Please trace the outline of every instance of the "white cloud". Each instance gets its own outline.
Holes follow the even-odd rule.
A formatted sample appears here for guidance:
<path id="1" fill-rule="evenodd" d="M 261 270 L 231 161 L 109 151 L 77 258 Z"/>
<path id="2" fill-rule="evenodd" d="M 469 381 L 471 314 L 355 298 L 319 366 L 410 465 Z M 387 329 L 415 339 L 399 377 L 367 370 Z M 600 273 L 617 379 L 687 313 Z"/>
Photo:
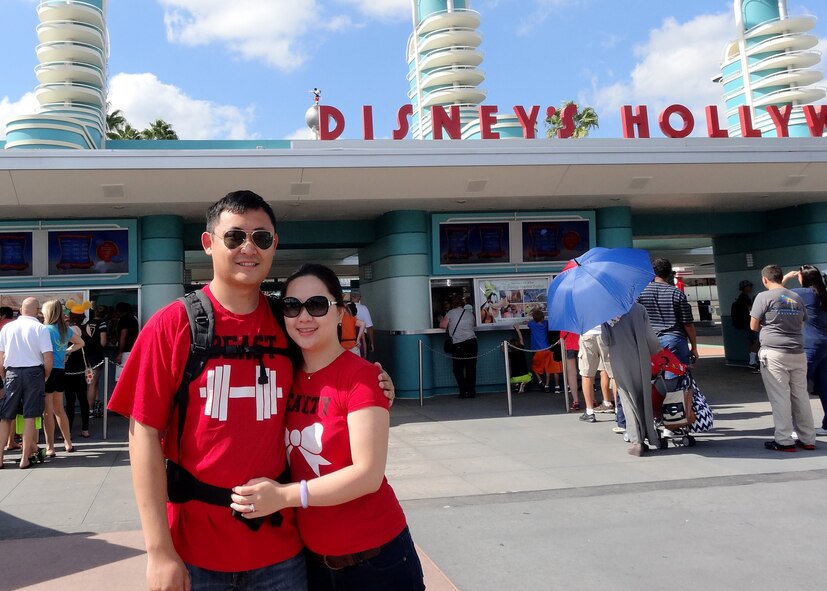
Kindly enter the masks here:
<path id="1" fill-rule="evenodd" d="M 400 20 L 406 18 L 410 20 L 412 13 L 411 0 L 345 0 L 346 3 L 354 5 L 363 15 L 381 20 Z"/>
<path id="2" fill-rule="evenodd" d="M 262 61 L 269 65 L 288 71 L 298 68 L 306 58 L 298 40 L 319 27 L 321 10 L 316 0 L 234 0 L 230 2 L 223 0 L 158 0 L 165 10 L 164 18 L 169 42 L 192 46 L 220 43 L 246 59 Z M 342 21 L 337 19 L 336 24 L 341 27 Z"/>
<path id="3" fill-rule="evenodd" d="M 731 14 L 725 14 L 701 15 L 685 23 L 679 23 L 673 18 L 666 19 L 660 28 L 651 31 L 647 42 L 635 48 L 634 54 L 638 60 L 628 79 L 605 85 L 596 85 L 592 99 L 594 107 L 601 113 L 617 113 L 621 105 L 628 104 L 644 104 L 649 106 L 651 111 L 658 110 L 673 103 L 680 103 L 695 111 L 709 105 L 719 104 L 722 100 L 722 86 L 710 80 L 719 73 L 725 44 L 735 36 Z"/>
<path id="4" fill-rule="evenodd" d="M 256 136 L 248 131 L 248 126 L 254 119 L 254 108 L 250 106 L 242 108 L 230 105 L 221 105 L 187 96 L 181 89 L 173 85 L 163 83 L 152 73 L 133 74 L 120 73 L 111 78 L 108 97 L 112 110 L 120 109 L 132 126 L 139 130 L 144 129 L 150 122 L 160 118 L 171 124 L 181 139 L 251 139 Z"/>
<path id="5" fill-rule="evenodd" d="M 6 123 L 11 119 L 17 116 L 35 113 L 40 103 L 36 100 L 34 92 L 25 93 L 18 101 L 13 101 L 4 96 L 0 101 L 0 139 L 5 138 L 6 128 Z"/>
<path id="6" fill-rule="evenodd" d="M 296 130 L 290 134 L 285 138 L 288 140 L 311 140 L 316 139 L 314 133 L 308 127 L 304 127 Z"/>

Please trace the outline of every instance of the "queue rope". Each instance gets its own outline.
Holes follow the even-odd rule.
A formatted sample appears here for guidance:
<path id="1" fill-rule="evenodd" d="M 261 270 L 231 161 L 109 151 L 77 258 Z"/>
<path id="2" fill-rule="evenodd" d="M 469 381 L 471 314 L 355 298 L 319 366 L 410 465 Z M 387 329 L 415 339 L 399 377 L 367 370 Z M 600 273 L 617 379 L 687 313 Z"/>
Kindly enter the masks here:
<path id="1" fill-rule="evenodd" d="M 493 353 L 501 350 L 501 345 L 498 345 L 494 348 L 481 354 L 474 356 L 463 357 L 455 356 L 447 354 L 443 351 L 434 348 L 427 344 L 423 342 L 423 346 L 429 350 L 442 356 L 454 360 L 461 360 L 480 359 L 489 355 Z"/>
<path id="2" fill-rule="evenodd" d="M 90 368 L 94 370 L 100 368 L 106 362 L 103 360 L 96 365 L 92 366 L 88 366 L 83 370 L 76 372 L 65 372 L 65 376 L 76 376 L 85 374 L 87 368 Z M 110 360 L 110 363 L 112 363 L 116 366 L 120 365 Z"/>

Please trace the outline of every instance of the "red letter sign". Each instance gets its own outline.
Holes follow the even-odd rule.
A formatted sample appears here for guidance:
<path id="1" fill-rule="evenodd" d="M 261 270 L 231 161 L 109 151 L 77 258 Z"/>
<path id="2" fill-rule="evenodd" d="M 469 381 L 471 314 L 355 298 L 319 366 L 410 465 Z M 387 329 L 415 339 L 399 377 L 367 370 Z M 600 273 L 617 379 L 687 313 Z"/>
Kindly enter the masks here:
<path id="1" fill-rule="evenodd" d="M 741 105 L 739 108 L 739 115 L 741 130 L 741 137 L 761 137 L 761 131 L 754 129 L 751 112 L 749 106 L 745 105 Z"/>
<path id="2" fill-rule="evenodd" d="M 713 138 L 724 138 L 728 137 L 728 130 L 720 128 L 719 114 L 717 106 L 707 106 L 706 109 L 707 129 L 708 137 Z"/>
<path id="3" fill-rule="evenodd" d="M 398 128 L 393 131 L 392 138 L 395 140 L 400 140 L 405 138 L 409 129 L 408 117 L 412 115 L 413 111 L 413 107 L 410 103 L 399 108 L 397 115 Z"/>
<path id="4" fill-rule="evenodd" d="M 442 106 L 431 106 L 431 114 L 433 134 L 433 139 L 438 140 L 443 140 L 443 130 L 446 131 L 450 139 L 461 139 L 461 131 L 460 108 L 455 104 L 450 107 L 450 117 Z"/>
<path id="5" fill-rule="evenodd" d="M 639 133 L 637 137 L 642 138 L 649 138 L 649 128 L 647 106 L 639 106 L 635 108 L 635 112 L 632 111 L 632 107 L 628 105 L 624 105 L 621 109 L 621 118 L 623 130 L 623 137 L 627 139 L 635 138 L 635 127 L 637 127 Z"/>
<path id="6" fill-rule="evenodd" d="M 540 108 L 539 105 L 531 106 L 530 114 L 526 114 L 524 107 L 520 106 L 515 106 L 513 109 L 520 123 L 523 130 L 523 139 L 534 139 L 536 136 L 536 126 Z"/>
<path id="7" fill-rule="evenodd" d="M 662 111 L 659 117 L 659 124 L 660 128 L 665 135 L 670 138 L 684 138 L 691 134 L 694 128 L 694 117 L 688 108 L 682 105 L 677 104 L 673 104 Z M 673 114 L 679 115 L 683 122 L 683 126 L 679 130 L 672 127 L 670 119 Z"/>
<path id="8" fill-rule="evenodd" d="M 479 112 L 481 139 L 500 139 L 500 133 L 492 131 L 492 126 L 497 123 L 497 119 L 496 114 L 499 107 L 492 105 L 479 105 Z"/>
<path id="9" fill-rule="evenodd" d="M 812 137 L 822 137 L 824 133 L 824 129 L 827 124 L 827 113 L 824 105 L 812 106 L 814 105 L 804 105 L 803 108 L 804 114 Z"/>
<path id="10" fill-rule="evenodd" d="M 362 107 L 363 117 L 363 140 L 373 140 L 374 138 L 373 119 L 372 106 L 365 105 Z"/>
<path id="11" fill-rule="evenodd" d="M 334 140 L 341 136 L 345 127 L 345 120 L 343 114 L 337 108 L 327 105 L 319 105 L 320 127 L 320 140 Z M 331 131 L 329 118 L 332 118 L 337 126 Z"/>

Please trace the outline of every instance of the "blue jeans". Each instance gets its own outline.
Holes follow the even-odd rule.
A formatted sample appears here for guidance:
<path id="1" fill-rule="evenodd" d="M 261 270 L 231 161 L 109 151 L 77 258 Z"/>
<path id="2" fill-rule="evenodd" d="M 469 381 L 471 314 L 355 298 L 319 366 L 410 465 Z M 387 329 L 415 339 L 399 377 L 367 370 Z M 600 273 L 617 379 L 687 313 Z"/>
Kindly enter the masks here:
<path id="1" fill-rule="evenodd" d="M 315 557 L 307 557 L 308 572 L 308 590 L 313 591 L 423 591 L 425 587 L 421 565 L 407 526 L 396 538 L 384 545 L 379 555 L 356 565 L 338 570 L 331 570 Z"/>
<path id="2" fill-rule="evenodd" d="M 690 354 L 688 340 L 686 336 L 669 335 L 658 336 L 658 339 L 662 347 L 670 351 L 681 362 L 688 365 L 690 361 Z M 671 372 L 666 371 L 664 375 L 667 385 L 668 392 L 674 390 L 677 386 L 679 376 Z"/>
<path id="3" fill-rule="evenodd" d="M 819 346 L 805 349 L 807 361 L 808 372 L 807 379 L 813 383 L 813 390 L 819 394 L 824 414 L 821 424 L 822 429 L 827 429 L 827 344 L 819 344 Z"/>
<path id="4" fill-rule="evenodd" d="M 300 552 L 295 557 L 273 565 L 243 572 L 219 572 L 205 569 L 187 564 L 193 591 L 305 591 L 307 587 L 307 580 L 304 553 Z"/>

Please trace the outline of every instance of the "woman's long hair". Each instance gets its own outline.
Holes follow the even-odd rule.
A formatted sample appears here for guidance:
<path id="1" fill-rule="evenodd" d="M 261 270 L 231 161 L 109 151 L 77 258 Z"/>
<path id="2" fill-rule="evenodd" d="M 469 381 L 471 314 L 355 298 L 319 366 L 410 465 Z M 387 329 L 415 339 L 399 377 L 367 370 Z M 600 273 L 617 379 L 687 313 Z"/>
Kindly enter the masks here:
<path id="1" fill-rule="evenodd" d="M 824 279 L 819 269 L 812 265 L 802 265 L 800 268 L 802 283 L 802 287 L 813 289 L 819 298 L 821 310 L 827 311 L 827 287 L 825 287 Z"/>
<path id="2" fill-rule="evenodd" d="M 63 304 L 57 300 L 50 300 L 45 303 L 42 308 L 42 312 L 44 317 L 44 324 L 49 325 L 53 324 L 57 326 L 60 336 L 61 342 L 65 341 L 67 336 L 68 330 L 63 311 Z"/>

